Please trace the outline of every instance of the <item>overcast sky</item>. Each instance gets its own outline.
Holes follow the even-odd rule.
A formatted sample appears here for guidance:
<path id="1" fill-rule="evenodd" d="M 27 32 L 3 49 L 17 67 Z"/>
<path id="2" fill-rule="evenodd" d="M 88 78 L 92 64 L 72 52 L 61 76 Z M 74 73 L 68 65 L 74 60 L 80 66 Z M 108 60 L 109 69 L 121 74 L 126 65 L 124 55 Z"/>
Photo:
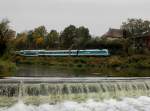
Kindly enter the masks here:
<path id="1" fill-rule="evenodd" d="M 115 28 L 119 28 L 122 22 L 122 21 L 126 21 L 127 18 L 141 18 L 150 20 L 150 0 L 0 0 L 0 20 L 4 18 L 8 18 L 11 22 L 11 24 L 12 28 L 19 32 L 32 29 L 36 27 L 41 25 L 45 25 L 47 27 L 48 31 L 52 29 L 57 29 L 55 30 L 61 31 L 67 26 L 71 24 L 78 26 L 84 26 L 89 28 L 91 34 L 94 35 L 101 35 L 106 32 L 109 28 L 110 27 Z"/>

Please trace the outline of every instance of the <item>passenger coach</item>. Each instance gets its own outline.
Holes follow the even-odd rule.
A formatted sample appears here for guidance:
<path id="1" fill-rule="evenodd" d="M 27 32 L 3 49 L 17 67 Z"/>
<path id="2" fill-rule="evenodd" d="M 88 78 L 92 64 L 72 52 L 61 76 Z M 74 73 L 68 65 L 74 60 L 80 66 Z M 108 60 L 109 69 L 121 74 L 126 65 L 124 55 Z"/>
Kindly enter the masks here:
<path id="1" fill-rule="evenodd" d="M 110 55 L 108 50 L 106 49 L 101 49 L 103 50 L 97 49 L 92 49 L 88 50 L 24 50 L 16 51 L 16 54 L 18 54 L 22 56 L 47 56 L 54 57 L 59 56 L 57 57 L 68 56 L 108 56 Z"/>

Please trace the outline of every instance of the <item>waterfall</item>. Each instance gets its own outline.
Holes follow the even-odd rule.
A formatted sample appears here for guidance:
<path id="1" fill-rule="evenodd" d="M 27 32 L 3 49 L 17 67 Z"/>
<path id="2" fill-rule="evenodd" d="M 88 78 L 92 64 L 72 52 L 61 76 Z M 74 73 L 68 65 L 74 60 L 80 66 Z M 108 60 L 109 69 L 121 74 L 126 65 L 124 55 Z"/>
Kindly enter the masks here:
<path id="1" fill-rule="evenodd" d="M 8 106 L 18 102 L 16 101 L 22 101 L 27 104 L 32 104 L 37 105 L 46 103 L 53 104 L 59 103 L 67 100 L 68 101 L 72 101 L 81 102 L 85 101 L 89 99 L 96 100 L 96 101 L 108 99 L 119 99 L 125 97 L 133 97 L 146 96 L 150 96 L 150 79 L 148 78 L 143 78 L 139 79 L 135 78 L 134 79 L 122 78 L 124 79 L 119 78 L 111 79 L 113 78 L 108 79 L 104 78 L 86 78 L 82 79 L 82 78 L 71 79 L 67 78 L 63 79 L 53 78 L 48 79 L 44 78 L 34 79 L 21 79 L 17 78 L 19 79 L 9 79 L 1 80 L 0 83 L 0 101 L 4 102 L 0 102 L 0 106 Z"/>

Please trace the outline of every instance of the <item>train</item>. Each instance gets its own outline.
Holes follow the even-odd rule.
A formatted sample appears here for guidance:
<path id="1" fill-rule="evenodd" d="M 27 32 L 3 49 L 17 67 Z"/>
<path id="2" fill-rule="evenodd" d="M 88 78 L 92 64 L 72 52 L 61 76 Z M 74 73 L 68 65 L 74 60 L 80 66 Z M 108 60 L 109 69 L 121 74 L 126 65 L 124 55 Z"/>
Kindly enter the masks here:
<path id="1" fill-rule="evenodd" d="M 86 49 L 88 50 L 24 50 L 16 51 L 16 55 L 17 54 L 21 56 L 28 56 L 32 57 L 32 56 L 34 57 L 39 56 L 43 56 L 56 57 L 75 56 L 109 56 L 110 54 L 108 49 L 88 49 L 90 50 Z"/>

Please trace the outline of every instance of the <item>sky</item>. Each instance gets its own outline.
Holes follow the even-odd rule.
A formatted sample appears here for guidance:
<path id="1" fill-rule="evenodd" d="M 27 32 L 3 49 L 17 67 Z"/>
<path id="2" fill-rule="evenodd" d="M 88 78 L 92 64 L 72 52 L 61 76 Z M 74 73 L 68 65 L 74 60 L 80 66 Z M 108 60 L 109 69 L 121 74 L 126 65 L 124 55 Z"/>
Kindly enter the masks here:
<path id="1" fill-rule="evenodd" d="M 3 18 L 8 18 L 10 21 L 11 28 L 12 28 L 18 32 L 26 31 L 42 25 L 46 26 L 47 30 L 50 31 L 51 29 L 55 29 L 59 31 L 59 32 L 64 30 L 63 29 L 71 24 L 72 24 L 78 27 L 79 26 L 84 26 L 89 28 L 91 34 L 97 36 L 103 35 L 104 33 L 108 31 L 109 28 L 119 28 L 123 21 L 125 21 L 129 18 L 140 18 L 150 20 L 150 0 L 0 0 L 0 20 L 5 19 Z"/>

